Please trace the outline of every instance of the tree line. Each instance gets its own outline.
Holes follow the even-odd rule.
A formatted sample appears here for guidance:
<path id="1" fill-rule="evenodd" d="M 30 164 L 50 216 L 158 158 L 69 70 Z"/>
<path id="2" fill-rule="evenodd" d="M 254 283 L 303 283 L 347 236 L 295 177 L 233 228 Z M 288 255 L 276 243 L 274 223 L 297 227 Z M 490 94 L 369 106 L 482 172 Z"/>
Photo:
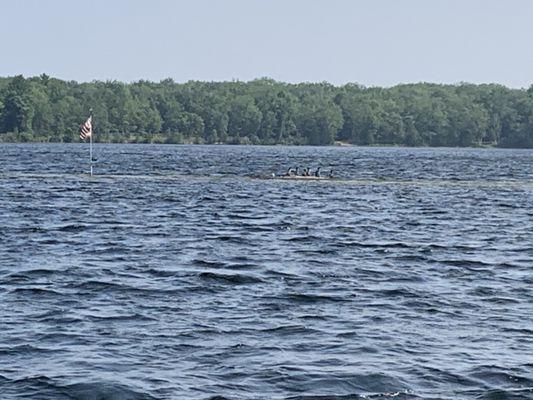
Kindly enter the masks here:
<path id="1" fill-rule="evenodd" d="M 438 146 L 468 146 L 533 147 L 533 85 L 528 89 L 512 89 L 496 84 L 467 84 L 447 85 L 424 83 L 398 85 L 390 88 L 370 87 L 354 84 L 335 86 L 328 83 L 309 83 L 289 84 L 265 78 L 249 81 L 176 83 L 170 78 L 156 83 L 143 80 L 128 84 L 115 81 L 95 81 L 88 83 L 60 80 L 44 74 L 37 77 L 0 77 L 0 141 L 18 141 L 77 142 L 79 125 L 88 117 L 89 109 L 93 109 L 95 138 L 98 142 L 270 144 L 327 145 L 339 142 L 361 145 Z"/>

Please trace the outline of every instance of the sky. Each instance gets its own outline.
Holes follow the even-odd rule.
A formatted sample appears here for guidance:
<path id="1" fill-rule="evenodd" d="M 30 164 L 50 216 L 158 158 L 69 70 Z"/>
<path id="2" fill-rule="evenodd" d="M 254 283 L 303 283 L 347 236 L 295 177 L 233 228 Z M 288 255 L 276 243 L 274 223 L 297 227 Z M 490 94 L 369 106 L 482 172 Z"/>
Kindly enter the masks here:
<path id="1" fill-rule="evenodd" d="M 177 83 L 192 80 L 212 81 L 249 80 L 265 77 L 287 82 L 328 82 L 338 85 L 354 82 L 367 86 L 391 86 L 402 83 L 426 82 L 447 83 L 499 83 L 513 88 L 528 87 L 533 83 L 533 0 L 188 0 L 0 0 L 0 76 L 47 74 L 60 79 L 82 81 L 103 80 L 136 81 L 143 79 L 154 81 L 172 77 Z"/>

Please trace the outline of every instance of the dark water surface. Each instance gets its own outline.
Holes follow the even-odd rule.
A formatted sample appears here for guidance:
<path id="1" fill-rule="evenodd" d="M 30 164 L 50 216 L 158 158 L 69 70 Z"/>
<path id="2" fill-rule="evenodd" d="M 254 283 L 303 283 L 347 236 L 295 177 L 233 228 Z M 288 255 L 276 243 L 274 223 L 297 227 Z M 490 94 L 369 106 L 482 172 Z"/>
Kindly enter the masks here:
<path id="1" fill-rule="evenodd" d="M 533 152 L 516 150 L 336 148 L 96 145 L 96 178 L 86 176 L 87 145 L 0 145 L 0 399 L 388 399 L 533 399 Z M 322 182 L 281 181 L 261 178 L 295 165 L 333 167 L 341 180 Z"/>

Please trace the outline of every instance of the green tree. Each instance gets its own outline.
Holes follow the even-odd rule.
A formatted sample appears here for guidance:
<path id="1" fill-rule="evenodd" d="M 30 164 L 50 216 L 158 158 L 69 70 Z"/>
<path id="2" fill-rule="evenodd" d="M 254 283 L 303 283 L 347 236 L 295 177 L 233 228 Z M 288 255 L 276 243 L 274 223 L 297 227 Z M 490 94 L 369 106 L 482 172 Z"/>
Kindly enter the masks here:
<path id="1" fill-rule="evenodd" d="M 230 109 L 228 115 L 228 131 L 230 135 L 241 137 L 248 137 L 255 136 L 260 126 L 262 118 L 262 114 L 256 105 L 253 97 L 246 95 L 239 95 L 231 101 Z"/>
<path id="2" fill-rule="evenodd" d="M 7 132 L 32 132 L 32 124 L 35 111 L 33 106 L 31 88 L 30 82 L 24 79 L 23 75 L 18 75 L 13 78 L 7 86 L 3 100 L 2 127 L 2 131 Z"/>

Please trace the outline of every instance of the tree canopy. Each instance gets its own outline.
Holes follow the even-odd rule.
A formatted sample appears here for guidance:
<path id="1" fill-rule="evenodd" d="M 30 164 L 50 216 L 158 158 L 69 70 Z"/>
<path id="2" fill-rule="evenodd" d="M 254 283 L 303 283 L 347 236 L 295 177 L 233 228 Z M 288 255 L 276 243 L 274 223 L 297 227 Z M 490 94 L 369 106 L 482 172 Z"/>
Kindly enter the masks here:
<path id="1" fill-rule="evenodd" d="M 78 128 L 88 115 L 89 109 L 93 109 L 95 137 L 98 142 L 271 144 L 294 144 L 327 145 L 338 141 L 359 145 L 448 146 L 468 146 L 533 147 L 533 85 L 528 90 L 512 89 L 496 84 L 469 84 L 445 85 L 425 83 L 399 85 L 389 88 L 369 87 L 353 84 L 334 86 L 326 82 L 290 84 L 264 78 L 246 82 L 194 82 L 178 83 L 168 78 L 159 82 L 140 81 L 127 84 L 115 81 L 81 83 L 57 79 L 44 75 L 27 78 L 20 76 L 0 78 L 0 141 L 36 141 L 67 142 L 78 141 Z"/>

